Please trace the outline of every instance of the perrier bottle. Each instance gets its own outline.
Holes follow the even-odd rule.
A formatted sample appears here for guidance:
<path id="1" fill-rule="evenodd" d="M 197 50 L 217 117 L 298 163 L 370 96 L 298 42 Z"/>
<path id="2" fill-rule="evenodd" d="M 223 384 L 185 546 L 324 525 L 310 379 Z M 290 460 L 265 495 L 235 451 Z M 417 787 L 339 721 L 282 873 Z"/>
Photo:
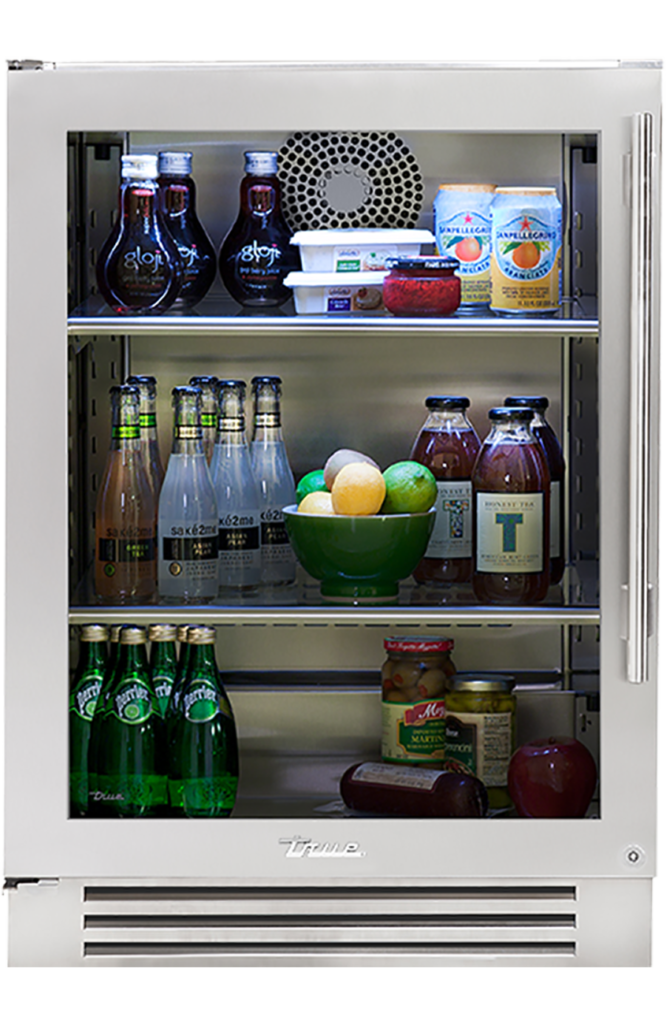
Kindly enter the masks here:
<path id="1" fill-rule="evenodd" d="M 238 784 L 238 753 L 236 731 L 232 710 L 219 675 L 215 654 L 215 628 L 207 626 L 195 626 L 188 629 L 189 653 L 187 675 L 180 689 L 177 706 L 173 711 L 169 723 L 169 797 L 173 813 L 190 817 L 228 817 L 233 810 Z"/>
<path id="2" fill-rule="evenodd" d="M 148 637 L 151 644 L 150 661 L 149 661 L 152 684 L 158 700 L 161 714 L 164 719 L 177 673 L 177 662 L 176 645 L 177 629 L 175 625 L 165 624 L 150 625 L 148 632 Z"/>
<path id="3" fill-rule="evenodd" d="M 91 765 L 97 788 L 90 798 L 99 805 L 98 812 L 105 816 L 138 817 L 156 816 L 164 811 L 166 804 L 166 783 L 163 724 L 157 698 L 152 685 L 146 653 L 146 630 L 136 626 L 126 626 L 121 629 L 119 658 L 111 688 L 93 723 L 95 763 Z"/>
<path id="4" fill-rule="evenodd" d="M 91 726 L 104 675 L 107 658 L 108 629 L 104 626 L 91 624 L 82 626 L 80 637 L 79 660 L 73 676 L 69 706 L 70 817 L 85 816 L 88 809 L 89 779 L 88 764 Z"/>

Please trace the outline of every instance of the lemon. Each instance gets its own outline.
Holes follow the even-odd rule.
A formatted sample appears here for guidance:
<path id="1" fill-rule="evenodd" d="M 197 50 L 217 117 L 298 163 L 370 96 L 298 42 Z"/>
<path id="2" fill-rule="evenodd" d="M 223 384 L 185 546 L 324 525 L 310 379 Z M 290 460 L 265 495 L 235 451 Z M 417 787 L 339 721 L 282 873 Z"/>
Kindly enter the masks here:
<path id="1" fill-rule="evenodd" d="M 381 510 L 381 514 L 419 513 L 428 511 L 434 504 L 437 494 L 437 484 L 434 476 L 428 468 L 417 462 L 409 460 L 396 463 L 388 467 L 383 474 L 386 487 L 386 496 Z"/>
<path id="2" fill-rule="evenodd" d="M 334 511 L 330 492 L 317 491 L 313 491 L 305 495 L 298 507 L 297 512 L 321 515 L 333 515 Z"/>
<path id="3" fill-rule="evenodd" d="M 328 491 L 325 481 L 323 470 L 319 469 L 310 472 L 304 475 L 300 480 L 296 489 L 296 501 L 299 506 L 303 499 L 308 493 L 323 491 Z"/>
<path id="4" fill-rule="evenodd" d="M 331 493 L 333 508 L 336 514 L 356 516 L 376 514 L 380 509 L 384 500 L 386 488 L 383 476 L 380 470 L 366 462 L 351 462 L 340 469 L 333 484 Z"/>

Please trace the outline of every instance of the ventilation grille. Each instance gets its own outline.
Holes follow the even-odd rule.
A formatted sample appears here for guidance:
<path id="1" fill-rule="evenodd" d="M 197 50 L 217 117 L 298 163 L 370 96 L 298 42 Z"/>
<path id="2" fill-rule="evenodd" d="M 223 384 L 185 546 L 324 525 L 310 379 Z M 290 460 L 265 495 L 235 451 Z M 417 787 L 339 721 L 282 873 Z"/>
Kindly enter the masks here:
<path id="1" fill-rule="evenodd" d="M 576 888 L 569 886 L 529 887 L 257 887 L 133 887 L 114 886 L 84 888 L 83 957 L 119 960 L 191 960 L 209 958 L 216 962 L 257 964 L 271 962 L 305 964 L 366 961 L 374 963 L 403 962 L 410 964 L 443 958 L 518 958 L 541 959 L 576 956 L 577 941 Z"/>

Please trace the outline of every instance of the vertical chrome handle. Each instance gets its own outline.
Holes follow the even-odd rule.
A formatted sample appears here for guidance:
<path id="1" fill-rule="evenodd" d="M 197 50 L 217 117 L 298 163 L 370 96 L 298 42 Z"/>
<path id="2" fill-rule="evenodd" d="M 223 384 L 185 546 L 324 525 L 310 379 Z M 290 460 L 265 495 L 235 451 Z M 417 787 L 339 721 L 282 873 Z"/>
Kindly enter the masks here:
<path id="1" fill-rule="evenodd" d="M 642 113 L 633 116 L 631 178 L 632 241 L 631 319 L 629 503 L 628 650 L 628 680 L 634 684 L 648 681 L 648 639 L 650 631 L 649 531 L 651 461 L 650 446 L 650 415 L 651 385 L 650 376 L 652 329 L 651 325 L 653 156 L 652 114 Z"/>

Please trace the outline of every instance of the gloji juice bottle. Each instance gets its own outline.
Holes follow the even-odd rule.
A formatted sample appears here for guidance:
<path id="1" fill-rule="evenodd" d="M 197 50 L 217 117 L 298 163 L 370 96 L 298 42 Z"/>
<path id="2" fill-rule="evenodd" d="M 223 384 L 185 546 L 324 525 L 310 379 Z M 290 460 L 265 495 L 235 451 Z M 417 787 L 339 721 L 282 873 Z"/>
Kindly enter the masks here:
<path id="1" fill-rule="evenodd" d="M 175 308 L 188 308 L 193 306 L 205 296 L 212 284 L 216 275 L 216 252 L 196 213 L 196 186 L 191 176 L 192 152 L 161 152 L 158 156 L 159 182 L 163 215 L 171 235 L 177 245 L 183 266 L 183 279 L 175 304 Z"/>
<path id="2" fill-rule="evenodd" d="M 468 398 L 456 396 L 430 396 L 424 401 L 429 413 L 414 443 L 410 458 L 428 467 L 436 478 L 438 493 L 435 504 L 437 512 L 435 526 L 425 555 L 413 575 L 416 582 L 443 585 L 468 582 L 472 575 L 472 473 L 480 447 L 480 439 L 466 415 L 470 402 Z"/>
<path id="3" fill-rule="evenodd" d="M 521 604 L 541 601 L 546 595 L 549 584 L 549 523 L 550 477 L 547 461 L 542 448 L 530 428 L 534 410 L 525 408 L 502 407 L 490 410 L 491 431 L 482 446 L 473 471 L 475 560 L 473 578 L 473 589 L 478 600 L 484 603 Z"/>

